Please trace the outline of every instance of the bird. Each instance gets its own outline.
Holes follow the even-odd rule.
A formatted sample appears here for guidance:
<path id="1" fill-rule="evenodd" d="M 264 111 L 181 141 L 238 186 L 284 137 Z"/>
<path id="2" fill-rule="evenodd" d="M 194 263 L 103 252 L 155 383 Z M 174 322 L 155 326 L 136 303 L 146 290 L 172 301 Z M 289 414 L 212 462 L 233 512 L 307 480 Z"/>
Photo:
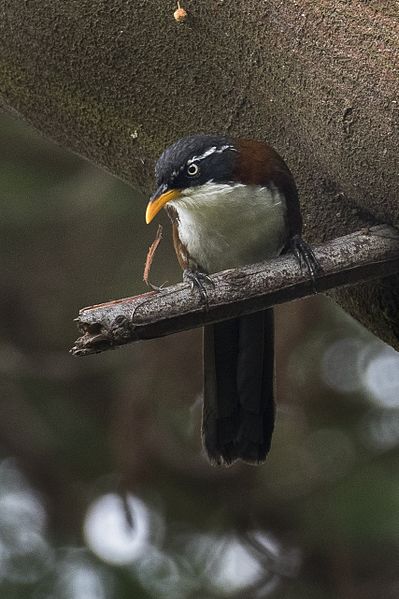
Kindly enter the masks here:
<path id="1" fill-rule="evenodd" d="M 284 252 L 292 251 L 301 265 L 306 264 L 313 281 L 316 277 L 319 266 L 311 248 L 302 238 L 302 220 L 297 188 L 293 175 L 284 160 L 270 144 L 260 140 L 231 137 L 227 135 L 198 133 L 181 138 L 164 150 L 155 165 L 156 192 L 149 199 L 146 211 L 147 225 L 164 207 L 172 223 L 174 248 L 186 282 L 199 292 L 202 301 L 207 302 L 207 286 L 214 284 L 209 274 L 277 257 Z M 262 464 L 270 450 L 275 419 L 274 329 L 273 308 L 204 326 L 203 338 L 203 389 L 202 434 L 203 446 L 211 465 L 228 466 L 239 460 L 251 464 Z"/>

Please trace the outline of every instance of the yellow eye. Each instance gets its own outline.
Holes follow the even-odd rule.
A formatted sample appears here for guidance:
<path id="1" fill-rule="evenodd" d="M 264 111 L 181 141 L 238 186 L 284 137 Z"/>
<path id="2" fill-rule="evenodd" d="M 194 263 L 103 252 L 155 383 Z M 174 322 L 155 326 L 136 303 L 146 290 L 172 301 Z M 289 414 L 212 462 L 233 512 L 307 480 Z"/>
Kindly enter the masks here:
<path id="1" fill-rule="evenodd" d="M 187 168 L 187 174 L 190 176 L 195 176 L 199 174 L 199 168 L 197 164 L 195 163 L 191 163 Z"/>

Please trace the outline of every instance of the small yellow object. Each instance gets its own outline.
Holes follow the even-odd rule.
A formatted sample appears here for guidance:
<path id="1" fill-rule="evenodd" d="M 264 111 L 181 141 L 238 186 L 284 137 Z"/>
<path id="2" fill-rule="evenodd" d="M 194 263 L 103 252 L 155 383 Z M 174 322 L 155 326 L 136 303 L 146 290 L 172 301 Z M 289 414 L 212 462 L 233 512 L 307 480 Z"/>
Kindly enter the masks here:
<path id="1" fill-rule="evenodd" d="M 185 9 L 180 6 L 180 2 L 177 2 L 177 8 L 174 13 L 174 17 L 177 22 L 182 22 L 186 19 L 188 15 Z"/>

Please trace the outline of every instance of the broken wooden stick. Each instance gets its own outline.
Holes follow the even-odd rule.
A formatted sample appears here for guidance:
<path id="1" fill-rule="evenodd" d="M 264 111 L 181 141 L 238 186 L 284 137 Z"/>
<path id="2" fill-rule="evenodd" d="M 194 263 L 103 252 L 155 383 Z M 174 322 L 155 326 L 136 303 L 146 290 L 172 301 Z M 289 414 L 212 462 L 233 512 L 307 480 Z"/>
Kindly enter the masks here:
<path id="1" fill-rule="evenodd" d="M 302 272 L 292 254 L 286 254 L 275 259 L 221 272 L 211 276 L 216 286 L 207 285 L 208 304 L 204 305 L 197 291 L 191 289 L 187 283 L 181 283 L 164 289 L 84 308 L 80 312 L 77 321 L 81 335 L 70 352 L 76 356 L 83 356 L 100 352 L 136 341 L 155 338 L 244 314 L 257 311 L 279 304 L 312 295 L 315 291 L 305 268 Z M 350 285 L 394 274 L 399 272 L 399 231 L 392 227 L 381 225 L 356 232 L 312 248 L 322 268 L 316 283 L 317 291 L 322 292 L 339 286 Z"/>

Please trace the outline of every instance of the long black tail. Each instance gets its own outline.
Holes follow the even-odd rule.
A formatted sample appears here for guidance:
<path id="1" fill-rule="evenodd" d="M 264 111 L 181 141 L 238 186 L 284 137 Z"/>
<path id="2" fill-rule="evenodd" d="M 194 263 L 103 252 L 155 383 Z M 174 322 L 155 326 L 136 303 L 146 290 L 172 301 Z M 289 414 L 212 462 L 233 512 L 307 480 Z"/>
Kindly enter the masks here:
<path id="1" fill-rule="evenodd" d="M 259 463 L 264 461 L 270 449 L 274 423 L 274 336 L 273 309 L 263 311 L 204 327 L 204 398 L 202 431 L 204 447 L 211 462 L 220 465 L 228 465 L 238 459 L 251 463 Z"/>

